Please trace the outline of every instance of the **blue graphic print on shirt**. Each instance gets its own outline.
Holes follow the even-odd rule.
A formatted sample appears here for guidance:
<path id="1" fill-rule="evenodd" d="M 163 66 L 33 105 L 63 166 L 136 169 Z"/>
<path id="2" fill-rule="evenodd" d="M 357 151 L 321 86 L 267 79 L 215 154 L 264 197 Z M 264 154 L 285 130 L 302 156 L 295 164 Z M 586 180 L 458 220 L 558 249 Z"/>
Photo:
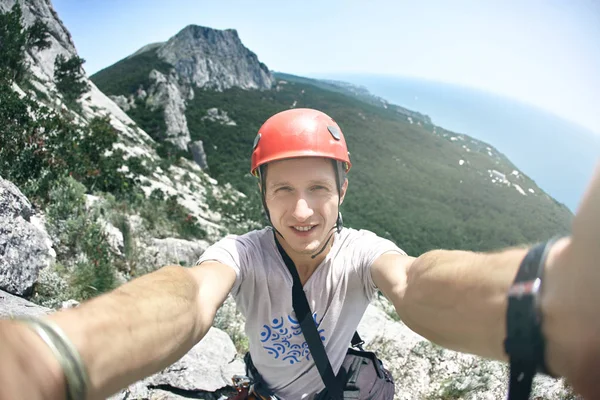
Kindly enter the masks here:
<path id="1" fill-rule="evenodd" d="M 275 318 L 270 325 L 263 325 L 260 335 L 265 350 L 276 359 L 287 361 L 291 364 L 295 364 L 304 360 L 310 360 L 310 352 L 306 340 L 301 345 L 294 342 L 293 338 L 303 335 L 298 321 L 288 314 L 287 319 L 283 318 Z M 324 329 L 319 329 L 318 331 L 322 341 L 326 340 Z M 317 313 L 313 313 L 313 320 L 318 328 L 320 321 L 317 323 Z"/>

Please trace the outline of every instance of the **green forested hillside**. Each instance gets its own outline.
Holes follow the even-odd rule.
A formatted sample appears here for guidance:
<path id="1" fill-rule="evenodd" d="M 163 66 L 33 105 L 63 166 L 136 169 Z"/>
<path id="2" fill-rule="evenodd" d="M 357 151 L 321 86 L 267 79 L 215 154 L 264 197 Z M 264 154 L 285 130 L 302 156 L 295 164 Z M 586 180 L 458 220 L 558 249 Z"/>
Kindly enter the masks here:
<path id="1" fill-rule="evenodd" d="M 324 84 L 304 78 L 281 83 L 267 91 L 233 89 L 217 92 L 195 88 L 195 97 L 188 102 L 186 115 L 193 140 L 202 139 L 207 156 L 210 174 L 218 180 L 229 182 L 250 196 L 254 210 L 259 208 L 255 181 L 248 173 L 252 142 L 261 124 L 272 114 L 293 107 L 308 107 L 320 109 L 333 117 L 345 133 L 350 150 L 353 167 L 349 175 L 350 189 L 342 210 L 346 226 L 369 229 L 393 240 L 413 256 L 433 248 L 455 248 L 475 250 L 485 250 L 544 239 L 568 230 L 572 215 L 569 210 L 546 195 L 527 176 L 510 174 L 517 168 L 490 146 L 466 136 L 454 134 L 429 124 L 413 123 L 392 108 L 387 109 L 337 91 L 328 90 Z M 109 81 L 111 94 L 132 94 L 132 89 L 148 83 L 142 79 L 137 82 L 123 81 L 122 76 L 140 76 L 135 72 L 142 64 L 136 57 L 149 57 L 149 53 L 143 53 L 102 71 L 101 75 L 91 77 L 102 91 Z M 227 112 L 237 125 L 225 125 L 205 118 L 207 110 L 214 107 Z M 509 184 L 492 181 L 491 169 L 504 174 L 509 181 L 520 186 L 526 196 Z M 129 115 L 145 129 L 143 114 L 139 109 Z M 114 85 L 113 74 L 120 74 L 119 88 Z"/>

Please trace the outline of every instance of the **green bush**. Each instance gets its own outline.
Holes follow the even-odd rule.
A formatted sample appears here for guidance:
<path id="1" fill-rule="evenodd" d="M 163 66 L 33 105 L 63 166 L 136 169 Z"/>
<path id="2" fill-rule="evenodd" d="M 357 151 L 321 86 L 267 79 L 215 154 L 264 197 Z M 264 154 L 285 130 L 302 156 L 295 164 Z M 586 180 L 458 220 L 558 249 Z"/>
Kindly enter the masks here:
<path id="1" fill-rule="evenodd" d="M 91 191 L 103 191 L 125 196 L 136 185 L 138 181 L 120 168 L 124 165 L 137 172 L 143 170 L 140 160 L 134 157 L 127 159 L 122 149 L 114 150 L 113 145 L 117 142 L 118 133 L 110 124 L 108 118 L 95 117 L 87 126 L 79 126 L 69 120 L 67 116 L 62 116 L 30 99 L 19 97 L 7 84 L 0 82 L 0 119 L 4 122 L 0 126 L 0 174 L 15 183 L 29 197 L 38 198 L 44 203 L 47 199 L 47 193 L 57 180 L 65 176 L 71 176 L 82 183 Z"/>
<path id="2" fill-rule="evenodd" d="M 90 223 L 85 226 L 80 244 L 81 249 L 87 257 L 87 260 L 77 262 L 72 276 L 71 287 L 75 294 L 75 298 L 80 299 L 88 299 L 102 293 L 110 291 L 116 287 L 116 279 L 114 265 L 114 261 L 104 233 L 101 227 L 98 223 Z"/>
<path id="3" fill-rule="evenodd" d="M 71 177 L 64 177 L 57 181 L 55 186 L 49 192 L 49 204 L 46 211 L 47 215 L 49 232 L 54 239 L 57 259 L 73 264 L 68 271 L 69 290 L 72 298 L 83 300 L 112 289 L 116 286 L 115 269 L 116 258 L 111 252 L 109 243 L 98 218 L 98 214 L 86 208 L 85 193 L 85 187 Z"/>

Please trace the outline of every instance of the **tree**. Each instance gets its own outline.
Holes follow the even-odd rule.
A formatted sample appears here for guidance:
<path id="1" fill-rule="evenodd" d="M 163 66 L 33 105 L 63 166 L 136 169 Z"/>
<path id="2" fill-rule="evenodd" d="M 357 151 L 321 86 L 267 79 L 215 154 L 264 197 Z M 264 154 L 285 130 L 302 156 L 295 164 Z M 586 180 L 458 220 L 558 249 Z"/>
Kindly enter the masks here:
<path id="1" fill-rule="evenodd" d="M 82 66 L 85 60 L 76 55 L 74 55 L 67 60 L 63 55 L 58 55 L 55 60 L 55 67 L 54 76 L 56 81 L 56 85 L 58 89 L 63 95 L 65 102 L 68 106 L 74 106 L 77 99 L 84 93 L 90 89 L 89 85 L 84 79 L 84 75 Z"/>
<path id="2" fill-rule="evenodd" d="M 22 11 L 19 3 L 15 3 L 10 12 L 0 14 L 0 55 L 0 79 L 4 80 L 20 82 L 23 78 L 26 70 L 24 63 L 25 52 L 35 48 L 42 50 L 50 47 L 48 29 L 46 24 L 38 20 L 28 28 L 25 28 L 22 23 Z"/>

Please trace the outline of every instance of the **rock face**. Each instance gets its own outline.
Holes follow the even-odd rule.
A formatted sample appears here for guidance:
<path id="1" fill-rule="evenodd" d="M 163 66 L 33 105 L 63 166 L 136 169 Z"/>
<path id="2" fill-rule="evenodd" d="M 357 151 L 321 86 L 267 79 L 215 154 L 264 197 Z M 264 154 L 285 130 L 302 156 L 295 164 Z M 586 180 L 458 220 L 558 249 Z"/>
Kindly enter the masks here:
<path id="1" fill-rule="evenodd" d="M 131 386 L 111 398 L 111 400 L 124 400 L 164 398 L 169 399 L 180 399 L 189 398 L 192 393 L 196 395 L 203 394 L 202 398 L 218 398 L 215 394 L 224 395 L 235 393 L 230 386 L 232 383 L 231 378 L 237 374 L 243 375 L 245 371 L 243 362 L 236 358 L 236 350 L 231 340 L 225 332 L 215 328 L 211 328 L 205 337 L 185 355 L 175 363 L 162 371 Z M 161 394 L 167 397 L 153 397 Z M 181 396 L 177 394 L 188 394 L 188 396 Z"/>
<path id="2" fill-rule="evenodd" d="M 204 150 L 203 143 L 201 140 L 199 140 L 191 143 L 190 142 L 189 149 L 193 156 L 194 160 L 198 166 L 202 169 L 208 168 L 207 157 Z"/>
<path id="3" fill-rule="evenodd" d="M 143 98 L 152 111 L 162 107 L 166 128 L 163 139 L 186 151 L 191 140 L 186 117 L 186 100 L 194 98 L 194 88 L 206 88 L 220 91 L 234 87 L 245 89 L 270 89 L 274 82 L 274 78 L 266 66 L 258 60 L 257 56 L 243 45 L 236 30 L 219 30 L 193 25 L 189 25 L 163 44 L 148 45 L 134 53 L 140 54 L 146 51 L 156 51 L 157 56 L 174 67 L 167 75 L 156 70 L 151 71 L 149 77 L 152 84 L 142 93 L 137 94 L 138 98 Z M 207 117 L 212 120 L 219 120 L 222 124 L 237 125 L 223 111 L 219 112 L 216 108 L 209 110 Z M 131 107 L 131 103 L 123 95 L 113 97 L 126 112 Z"/>
<path id="4" fill-rule="evenodd" d="M 172 73 L 167 76 L 156 70 L 152 70 L 150 74 L 150 78 L 154 83 L 147 92 L 146 104 L 152 109 L 163 107 L 163 114 L 167 130 L 164 134 L 164 139 L 172 143 L 176 146 L 183 150 L 187 150 L 187 145 L 190 141 L 190 135 L 185 114 L 186 107 L 182 91 L 178 83 L 178 79 L 176 74 Z"/>
<path id="5" fill-rule="evenodd" d="M 239 87 L 243 89 L 270 89 L 274 81 L 273 77 L 267 67 L 259 61 L 257 56 L 243 45 L 235 29 L 219 30 L 193 25 L 188 25 L 158 49 L 157 53 L 160 58 L 174 66 L 179 76 L 191 86 L 221 90 L 233 87 Z"/>
<path id="6" fill-rule="evenodd" d="M 42 316 L 53 311 L 48 308 L 42 307 L 21 298 L 0 290 L 0 319 L 2 319 L 20 316 Z"/>
<path id="7" fill-rule="evenodd" d="M 200 240 L 191 241 L 182 239 L 170 238 L 164 239 L 152 239 L 151 246 L 146 249 L 147 254 L 150 261 L 154 266 L 158 267 L 171 264 L 177 264 L 187 266 L 193 266 L 208 247 L 210 243 Z"/>
<path id="8" fill-rule="evenodd" d="M 133 98 L 128 98 L 123 95 L 113 96 L 112 95 L 108 97 L 125 112 L 129 111 L 132 107 L 134 109 Z"/>
<path id="9" fill-rule="evenodd" d="M 267 67 L 259 61 L 257 56 L 243 45 L 236 30 L 219 30 L 190 24 L 166 42 L 162 43 L 155 43 L 145 46 L 133 54 L 129 58 L 152 50 L 160 60 L 172 66 L 169 72 L 152 70 L 149 75 L 150 84 L 135 94 L 136 98 L 144 100 L 147 106 L 153 111 L 159 108 L 163 110 L 166 132 L 162 133 L 160 139 L 169 141 L 182 150 L 187 150 L 191 140 L 186 117 L 186 101 L 194 99 L 194 89 L 210 89 L 220 91 L 235 87 L 246 89 L 266 90 L 273 86 L 275 79 Z M 122 93 L 111 97 L 126 112 L 133 107 L 132 93 Z M 207 118 L 229 125 L 237 125 L 225 113 L 214 108 L 209 110 Z"/>
<path id="10" fill-rule="evenodd" d="M 13 218 L 21 217 L 27 221 L 29 221 L 34 214 L 31 203 L 29 201 L 15 185 L 8 181 L 3 179 L 0 176 L 0 217 Z"/>
<path id="11" fill-rule="evenodd" d="M 69 57 L 77 53 L 70 34 L 61 21 L 52 6 L 50 0 L 28 0 L 19 2 L 22 8 L 24 24 L 28 26 L 34 23 L 38 19 L 47 24 L 50 33 L 49 38 L 51 44 L 50 48 L 40 52 L 35 50 L 27 55 L 27 60 L 32 68 L 32 72 L 38 77 L 47 82 L 53 81 L 54 67 L 54 59 L 60 54 Z M 5 12 L 10 10 L 16 2 L 15 0 L 0 0 L 0 11 Z"/>
<path id="12" fill-rule="evenodd" d="M 56 255 L 53 249 L 48 235 L 44 228 L 42 223 L 36 222 L 33 210 L 29 201 L 16 186 L 0 177 L 0 289 L 21 296 L 29 295 L 33 286 L 37 279 L 40 270 L 49 266 Z"/>
<path id="13" fill-rule="evenodd" d="M 231 119 L 228 115 L 226 111 L 215 108 L 209 108 L 205 116 L 200 119 L 207 120 L 220 123 L 222 125 L 226 125 L 235 126 L 238 124 Z"/>
<path id="14" fill-rule="evenodd" d="M 182 150 L 187 150 L 191 139 L 186 117 L 186 102 L 194 98 L 194 90 L 200 89 L 223 90 L 233 88 L 265 90 L 273 86 L 275 79 L 265 64 L 260 62 L 255 54 L 243 45 L 236 31 L 232 29 L 220 30 L 190 24 L 166 42 L 162 43 L 153 43 L 143 47 L 128 57 L 128 59 L 147 52 L 155 52 L 157 58 L 167 66 L 159 71 L 154 69 L 149 73 L 147 82 L 137 82 L 144 87 L 134 93 L 120 93 L 110 97 L 125 112 L 135 106 L 135 99 L 142 100 L 151 111 L 162 109 L 166 128 L 166 132 L 159 133 L 159 139 L 168 141 Z M 216 108 L 209 110 L 207 118 L 217 120 L 226 125 L 237 125 L 222 111 L 218 112 Z"/>

